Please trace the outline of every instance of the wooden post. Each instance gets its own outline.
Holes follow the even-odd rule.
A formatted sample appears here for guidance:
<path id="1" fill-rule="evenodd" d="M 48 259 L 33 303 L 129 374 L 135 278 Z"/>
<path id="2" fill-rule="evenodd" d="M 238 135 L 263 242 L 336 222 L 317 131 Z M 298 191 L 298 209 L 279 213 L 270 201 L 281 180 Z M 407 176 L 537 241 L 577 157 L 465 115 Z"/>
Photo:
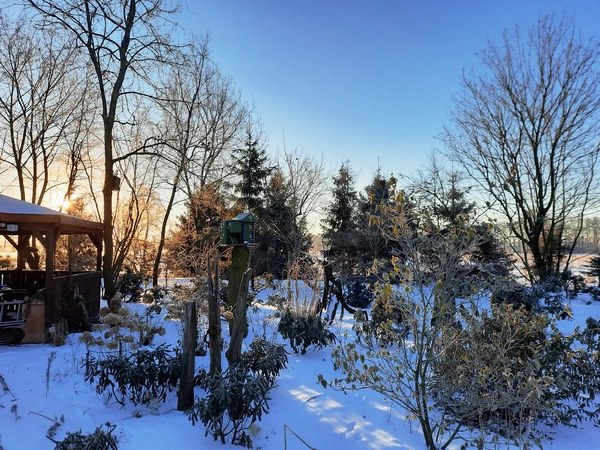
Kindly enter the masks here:
<path id="1" fill-rule="evenodd" d="M 221 359 L 222 343 L 220 313 L 219 290 L 219 274 L 218 259 L 216 266 L 214 283 L 212 277 L 212 273 L 209 256 L 207 259 L 208 289 L 209 293 L 208 300 L 208 333 L 209 341 L 208 343 L 210 359 L 210 375 L 222 372 L 222 364 Z"/>
<path id="2" fill-rule="evenodd" d="M 244 338 L 246 334 L 247 324 L 246 315 L 249 284 L 251 273 L 250 269 L 243 274 L 241 288 L 237 298 L 237 303 L 234 310 L 234 315 L 231 327 L 231 333 L 230 344 L 226 353 L 226 357 L 230 366 L 232 366 L 239 362 L 241 358 L 241 349 Z"/>
<path id="3" fill-rule="evenodd" d="M 182 411 L 190 409 L 194 403 L 194 381 L 195 359 L 195 353 L 197 342 L 197 324 L 196 307 L 195 302 L 186 302 L 184 305 L 184 316 L 183 320 L 184 326 L 184 332 L 182 358 L 182 371 L 179 388 L 177 410 Z"/>

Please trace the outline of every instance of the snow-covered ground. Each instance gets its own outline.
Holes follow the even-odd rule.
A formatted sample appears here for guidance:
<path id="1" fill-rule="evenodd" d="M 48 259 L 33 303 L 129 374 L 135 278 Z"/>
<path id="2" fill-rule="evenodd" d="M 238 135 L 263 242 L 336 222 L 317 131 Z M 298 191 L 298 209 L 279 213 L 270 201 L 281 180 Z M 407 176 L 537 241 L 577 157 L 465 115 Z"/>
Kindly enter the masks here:
<path id="1" fill-rule="evenodd" d="M 45 435 L 56 419 L 63 417 L 65 422 L 57 429 L 56 439 L 62 439 L 66 433 L 81 430 L 87 433 L 107 422 L 114 424 L 120 450 L 157 449 L 197 450 L 202 449 L 231 449 L 240 447 L 214 442 L 211 436 L 206 437 L 202 423 L 193 426 L 185 414 L 176 410 L 176 392 L 170 393 L 166 402 L 147 407 L 128 403 L 123 406 L 96 393 L 95 387 L 85 382 L 82 361 L 86 352 L 86 345 L 80 342 L 78 334 L 71 334 L 65 346 L 40 345 L 0 346 L 0 372 L 11 391 L 4 393 L 0 385 L 0 450 L 34 450 L 53 449 L 54 445 Z M 271 393 L 270 411 L 253 431 L 254 448 L 266 450 L 304 450 L 308 448 L 294 433 L 312 447 L 320 450 L 405 449 L 426 449 L 418 428 L 412 427 L 398 408 L 380 395 L 367 391 L 345 394 L 322 387 L 317 380 L 320 373 L 327 379 L 335 378 L 329 348 L 300 355 L 293 354 L 288 344 L 289 358 L 288 365 L 279 376 L 277 386 Z M 596 450 L 600 448 L 600 430 L 589 423 L 583 423 L 577 429 L 561 428 L 555 431 L 555 440 L 545 443 L 544 448 L 553 449 Z M 249 309 L 250 332 L 245 344 L 250 342 L 253 334 L 281 340 L 276 333 L 275 320 L 268 319 L 276 311 L 266 306 Z M 566 330 L 584 323 L 587 317 L 600 317 L 600 302 L 594 302 L 583 295 L 570 303 L 575 319 L 562 322 Z M 156 337 L 155 344 L 166 343 L 173 345 L 180 339 L 181 327 L 178 323 L 166 321 L 166 335 Z M 350 327 L 351 317 L 332 325 L 334 333 Z M 208 367 L 208 356 L 196 358 L 196 368 Z M 132 304 L 131 308 L 142 310 L 144 305 Z M 453 449 L 460 449 L 461 442 L 457 440 Z M 258 298 L 264 298 L 268 292 L 262 291 Z"/>

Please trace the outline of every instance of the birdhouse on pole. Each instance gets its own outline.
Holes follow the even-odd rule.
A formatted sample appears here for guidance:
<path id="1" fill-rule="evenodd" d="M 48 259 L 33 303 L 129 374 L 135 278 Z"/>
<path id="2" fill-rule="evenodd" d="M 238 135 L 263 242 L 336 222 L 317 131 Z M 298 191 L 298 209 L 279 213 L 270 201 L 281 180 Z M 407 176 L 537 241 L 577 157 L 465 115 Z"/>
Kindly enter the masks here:
<path id="1" fill-rule="evenodd" d="M 246 245 L 255 243 L 255 217 L 250 213 L 241 213 L 232 219 L 223 221 L 221 225 L 221 245 Z"/>

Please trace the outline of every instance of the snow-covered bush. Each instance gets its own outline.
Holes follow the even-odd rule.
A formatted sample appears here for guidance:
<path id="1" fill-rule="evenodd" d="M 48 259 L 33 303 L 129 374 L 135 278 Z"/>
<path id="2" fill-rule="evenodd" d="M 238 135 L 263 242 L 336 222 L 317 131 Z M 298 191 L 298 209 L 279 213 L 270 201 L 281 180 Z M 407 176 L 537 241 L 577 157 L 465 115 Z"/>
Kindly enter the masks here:
<path id="1" fill-rule="evenodd" d="M 178 385 L 181 374 L 181 357 L 176 351 L 172 352 L 168 346 L 161 345 L 152 350 L 140 350 L 125 356 L 121 355 L 117 356 L 110 355 L 103 359 L 94 358 L 88 354 L 85 363 L 85 380 L 92 384 L 96 383 L 96 392 L 101 394 L 108 390 L 108 398 L 114 398 L 118 403 L 123 405 L 128 400 L 135 404 L 141 404 L 146 405 L 154 401 L 165 401 L 167 393 L 173 391 Z"/>
<path id="2" fill-rule="evenodd" d="M 335 339 L 335 335 L 327 329 L 325 321 L 319 315 L 300 315 L 288 310 L 282 316 L 278 326 L 278 330 L 282 337 L 289 340 L 291 346 L 295 353 L 306 353 L 307 349 L 311 346 L 320 348 L 326 346 Z"/>
<path id="3" fill-rule="evenodd" d="M 126 307 L 122 307 L 115 312 L 111 311 L 109 308 L 101 308 L 100 313 L 101 323 L 97 324 L 92 327 L 92 332 L 85 332 L 81 334 L 80 340 L 89 346 L 93 346 L 104 347 L 111 350 L 118 349 L 121 353 L 128 349 L 136 349 L 142 346 L 150 345 L 156 335 L 164 335 L 165 331 L 164 327 L 160 323 L 161 306 L 155 305 L 149 307 L 141 314 L 132 311 Z"/>
<path id="4" fill-rule="evenodd" d="M 250 436 L 246 431 L 254 423 L 262 418 L 262 414 L 268 412 L 268 394 L 270 387 L 266 378 L 261 375 L 256 375 L 241 365 L 230 366 L 224 373 L 217 373 L 204 379 L 201 386 L 207 391 L 207 396 L 196 401 L 194 405 L 187 413 L 193 425 L 200 420 L 206 428 L 206 435 L 211 434 L 215 440 L 219 439 L 223 443 L 229 441 L 236 445 L 242 445 L 248 448 L 252 448 L 252 441 Z"/>
<path id="5" fill-rule="evenodd" d="M 261 419 L 263 413 L 268 412 L 268 392 L 274 387 L 276 378 L 280 372 L 287 364 L 287 356 L 282 345 L 270 342 L 263 338 L 255 338 L 250 345 L 250 349 L 242 355 L 240 363 L 230 367 L 223 373 L 216 373 L 209 377 L 204 369 L 195 379 L 196 383 L 207 391 L 207 397 L 198 400 L 187 414 L 194 425 L 198 420 L 206 426 L 206 435 L 211 434 L 215 440 L 220 439 L 223 444 L 228 440 L 234 444 L 241 445 L 252 448 L 252 439 L 246 432 L 252 424 Z"/>
<path id="6" fill-rule="evenodd" d="M 105 430 L 102 426 L 97 428 L 92 434 L 84 434 L 80 431 L 74 432 L 68 432 L 66 436 L 62 441 L 56 442 L 55 450 L 118 450 L 118 438 L 112 434 L 116 427 L 108 422 L 105 425 Z"/>

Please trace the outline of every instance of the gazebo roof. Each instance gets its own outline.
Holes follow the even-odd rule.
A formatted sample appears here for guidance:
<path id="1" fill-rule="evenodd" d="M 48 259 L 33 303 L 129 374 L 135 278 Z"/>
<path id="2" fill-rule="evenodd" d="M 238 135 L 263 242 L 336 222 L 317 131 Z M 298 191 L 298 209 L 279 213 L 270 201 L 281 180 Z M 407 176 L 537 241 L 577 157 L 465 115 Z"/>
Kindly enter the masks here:
<path id="1" fill-rule="evenodd" d="M 49 208 L 37 205 L 0 194 L 0 235 L 8 235 L 33 234 L 34 232 L 50 228 L 56 228 L 60 230 L 60 234 L 97 234 L 102 232 L 103 228 L 103 224 L 99 222 L 90 221 L 56 211 Z"/>

